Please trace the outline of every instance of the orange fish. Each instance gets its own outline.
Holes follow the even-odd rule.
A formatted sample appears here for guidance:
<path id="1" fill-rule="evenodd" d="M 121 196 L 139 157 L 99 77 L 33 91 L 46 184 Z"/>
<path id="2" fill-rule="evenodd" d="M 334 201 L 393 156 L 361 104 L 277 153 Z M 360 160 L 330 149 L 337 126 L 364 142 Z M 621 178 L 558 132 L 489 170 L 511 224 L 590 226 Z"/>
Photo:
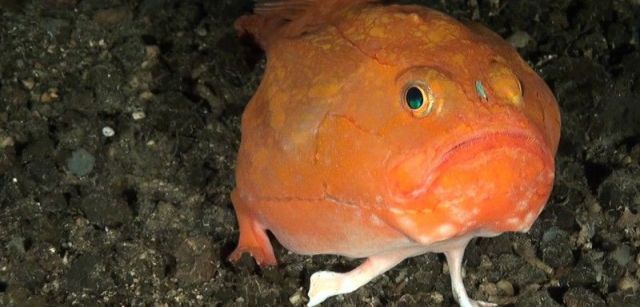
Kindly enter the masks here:
<path id="1" fill-rule="evenodd" d="M 462 282 L 461 267 L 465 247 L 473 237 L 492 237 L 508 231 L 526 232 L 538 217 L 550 194 L 554 178 L 554 158 L 559 141 L 560 117 L 556 100 L 546 84 L 501 37 L 479 25 L 462 23 L 442 13 L 419 6 L 382 4 L 363 0 L 295 0 L 287 1 L 259 1 L 253 15 L 240 17 L 235 24 L 240 33 L 252 35 L 267 54 L 266 74 L 242 116 L 242 138 L 237 161 L 236 186 L 231 195 L 240 228 L 239 244 L 229 259 L 236 260 L 247 251 L 263 266 L 277 263 L 266 230 L 271 231 L 286 249 L 303 255 L 332 254 L 368 259 L 346 274 L 324 271 L 311 275 L 308 305 L 317 305 L 330 296 L 352 292 L 409 257 L 431 252 L 443 252 L 449 264 L 454 297 L 461 306 L 483 306 L 492 304 L 470 300 Z"/>

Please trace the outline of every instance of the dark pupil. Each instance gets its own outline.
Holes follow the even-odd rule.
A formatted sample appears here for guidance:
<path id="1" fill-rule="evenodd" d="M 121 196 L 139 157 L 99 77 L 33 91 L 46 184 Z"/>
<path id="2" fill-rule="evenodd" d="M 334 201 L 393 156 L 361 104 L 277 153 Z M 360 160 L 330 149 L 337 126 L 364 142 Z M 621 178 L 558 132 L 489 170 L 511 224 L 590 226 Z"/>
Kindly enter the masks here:
<path id="1" fill-rule="evenodd" d="M 407 104 L 410 108 L 414 110 L 419 108 L 423 105 L 424 101 L 424 98 L 422 94 L 422 91 L 416 87 L 412 87 L 407 90 L 405 99 Z"/>

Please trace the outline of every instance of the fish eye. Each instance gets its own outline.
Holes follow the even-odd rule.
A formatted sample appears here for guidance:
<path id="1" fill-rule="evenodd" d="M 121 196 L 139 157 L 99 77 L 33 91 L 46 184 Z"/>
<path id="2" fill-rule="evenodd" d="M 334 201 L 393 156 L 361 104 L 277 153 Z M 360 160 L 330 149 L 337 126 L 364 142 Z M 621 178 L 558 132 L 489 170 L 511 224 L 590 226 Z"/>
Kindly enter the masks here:
<path id="1" fill-rule="evenodd" d="M 433 104 L 434 98 L 430 91 L 429 91 L 428 87 L 415 84 L 411 84 L 405 89 L 404 94 L 404 101 L 407 107 L 413 114 L 415 116 L 419 118 L 423 117 L 429 114 L 432 108 Z"/>
<path id="2" fill-rule="evenodd" d="M 408 107 L 412 110 L 416 110 L 420 108 L 424 103 L 424 94 L 422 90 L 418 87 L 416 86 L 412 86 L 407 89 L 407 90 L 405 94 L 405 100 L 407 104 Z"/>

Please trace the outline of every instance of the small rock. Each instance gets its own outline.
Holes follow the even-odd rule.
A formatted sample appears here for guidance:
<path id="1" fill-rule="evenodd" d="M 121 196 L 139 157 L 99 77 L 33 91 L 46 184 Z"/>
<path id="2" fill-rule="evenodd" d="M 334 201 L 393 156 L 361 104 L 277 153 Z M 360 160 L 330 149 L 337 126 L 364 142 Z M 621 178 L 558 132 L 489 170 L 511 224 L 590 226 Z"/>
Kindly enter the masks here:
<path id="1" fill-rule="evenodd" d="M 59 95 L 58 90 L 57 88 L 50 88 L 40 96 L 40 102 L 45 103 L 50 103 L 59 99 Z"/>
<path id="2" fill-rule="evenodd" d="M 140 97 L 141 100 L 147 101 L 151 100 L 154 96 L 154 94 L 150 91 L 145 91 L 141 93 L 139 97 Z"/>
<path id="3" fill-rule="evenodd" d="M 277 269 L 273 266 L 269 266 L 262 269 L 262 275 L 264 279 L 268 282 L 272 284 L 282 284 L 284 281 L 285 277 L 282 271 Z"/>
<path id="4" fill-rule="evenodd" d="M 572 288 L 567 291 L 563 297 L 563 302 L 569 307 L 579 307 L 584 306 L 601 307 L 605 307 L 607 306 L 605 302 L 601 297 L 594 293 L 586 289 L 582 288 Z"/>
<path id="5" fill-rule="evenodd" d="M 34 82 L 33 78 L 29 78 L 21 81 L 23 85 L 27 90 L 31 90 L 33 89 L 35 85 L 35 80 Z"/>
<path id="6" fill-rule="evenodd" d="M 207 36 L 208 32 L 206 28 L 202 27 L 198 27 L 195 31 L 196 34 L 202 37 L 203 37 Z"/>
<path id="7" fill-rule="evenodd" d="M 441 305 L 444 301 L 444 297 L 441 293 L 437 292 L 431 292 L 429 295 L 429 301 L 435 304 Z"/>
<path id="8" fill-rule="evenodd" d="M 47 160 L 35 160 L 31 162 L 25 166 L 26 171 L 29 173 L 30 177 L 43 187 L 50 188 L 56 188 L 59 184 L 58 177 L 59 175 L 55 163 L 51 158 Z"/>
<path id="9" fill-rule="evenodd" d="M 207 85 L 203 84 L 198 84 L 196 87 L 196 94 L 208 102 L 211 108 L 211 112 L 216 116 L 220 115 L 224 109 L 224 102 L 216 95 L 214 93 Z"/>
<path id="10" fill-rule="evenodd" d="M 498 293 L 498 290 L 497 285 L 491 282 L 484 282 L 479 285 L 479 291 L 484 294 L 485 297 L 496 297 Z"/>
<path id="11" fill-rule="evenodd" d="M 599 264 L 603 262 L 603 257 L 601 252 L 590 251 L 581 257 L 577 264 L 571 269 L 567 275 L 563 277 L 565 283 L 571 284 L 577 286 L 582 285 L 589 286 L 602 280 L 602 266 Z"/>
<path id="12" fill-rule="evenodd" d="M 300 305 L 302 302 L 303 304 L 303 297 L 302 288 L 300 288 L 290 297 L 289 298 L 290 303 L 295 306 Z"/>
<path id="13" fill-rule="evenodd" d="M 95 157 L 86 150 L 81 148 L 73 152 L 71 156 L 67 161 L 67 167 L 71 173 L 77 176 L 84 176 L 90 173 L 93 169 L 95 162 Z"/>
<path id="14" fill-rule="evenodd" d="M 634 214 L 629 208 L 625 206 L 624 210 L 619 219 L 617 220 L 616 225 L 621 228 L 624 229 L 628 227 L 633 227 L 636 225 L 640 225 L 640 213 L 638 213 Z"/>
<path id="15" fill-rule="evenodd" d="M 407 275 L 407 271 L 408 270 L 405 269 L 401 270 L 394 280 L 394 282 L 398 284 L 405 280 L 405 279 Z"/>
<path id="16" fill-rule="evenodd" d="M 205 237 L 186 238 L 177 248 L 175 253 L 176 263 L 176 271 L 175 275 L 181 285 L 187 285 L 200 284 L 210 280 L 214 277 L 216 270 L 213 260 L 218 255 L 214 255 L 214 250 L 210 240 Z"/>
<path id="17" fill-rule="evenodd" d="M 108 126 L 106 126 L 102 128 L 102 132 L 103 136 L 107 137 L 111 137 L 115 135 L 115 133 L 114 129 Z"/>
<path id="18" fill-rule="evenodd" d="M 147 59 L 156 59 L 161 52 L 159 47 L 154 45 L 150 45 L 145 47 L 145 55 Z"/>
<path id="19" fill-rule="evenodd" d="M 8 302 L 15 306 L 27 306 L 27 301 L 32 295 L 30 291 L 24 287 L 17 285 L 13 285 L 15 286 L 8 287 L 4 295 L 6 295 Z"/>
<path id="20" fill-rule="evenodd" d="M 609 256 L 619 264 L 619 265 L 624 267 L 626 264 L 633 260 L 633 256 L 631 253 L 630 247 L 626 245 L 621 245 L 616 248 Z"/>
<path id="21" fill-rule="evenodd" d="M 503 280 L 498 281 L 496 284 L 498 290 L 498 294 L 502 296 L 506 296 L 509 297 L 513 296 L 515 292 L 514 289 L 513 285 L 508 281 L 503 279 Z"/>
<path id="22" fill-rule="evenodd" d="M 638 280 L 628 276 L 624 276 L 626 277 L 621 278 L 617 286 L 619 290 L 624 291 L 631 290 L 629 291 L 635 292 L 640 288 L 640 284 L 639 284 Z"/>
<path id="23" fill-rule="evenodd" d="M 17 237 L 12 238 L 6 245 L 7 250 L 14 253 L 18 255 L 23 255 L 25 252 L 25 240 L 24 238 L 20 236 L 15 236 Z"/>
<path id="24" fill-rule="evenodd" d="M 608 295 L 607 302 L 609 306 L 622 307 L 637 307 L 640 300 L 640 292 L 624 291 L 618 291 Z"/>
<path id="25" fill-rule="evenodd" d="M 548 291 L 543 289 L 536 291 L 525 292 L 518 297 L 517 305 L 515 306 L 522 307 L 560 307 L 561 305 L 554 300 L 550 295 Z"/>
<path id="26" fill-rule="evenodd" d="M 531 41 L 531 37 L 530 36 L 527 32 L 521 31 L 517 31 L 511 35 L 507 40 L 514 48 L 521 48 L 526 47 L 529 42 Z"/>
<path id="27" fill-rule="evenodd" d="M 552 227 L 543 234 L 541 245 L 542 255 L 543 262 L 554 268 L 566 267 L 573 263 L 574 259 L 571 249 L 570 241 L 570 237 L 567 232 L 556 227 Z"/>
<path id="28" fill-rule="evenodd" d="M 3 149 L 7 147 L 11 147 L 15 145 L 15 141 L 14 140 L 11 136 L 1 135 L 0 136 L 0 149 Z"/>
<path id="29" fill-rule="evenodd" d="M 116 200 L 102 192 L 97 191 L 84 198 L 80 206 L 81 209 L 84 213 L 88 220 L 92 223 L 103 226 L 114 227 L 127 223 L 132 219 L 132 211 L 123 200 L 120 199 Z"/>
<path id="30" fill-rule="evenodd" d="M 97 254 L 85 254 L 80 256 L 71 264 L 64 277 L 63 288 L 68 291 L 74 292 L 86 290 L 100 291 L 100 289 L 104 289 L 112 281 L 108 275 L 110 274 L 105 274 L 105 267 L 101 262 L 102 257 Z"/>
<path id="31" fill-rule="evenodd" d="M 132 118 L 137 121 L 138 120 L 144 119 L 146 116 L 145 112 L 141 111 L 136 111 L 132 113 Z"/>

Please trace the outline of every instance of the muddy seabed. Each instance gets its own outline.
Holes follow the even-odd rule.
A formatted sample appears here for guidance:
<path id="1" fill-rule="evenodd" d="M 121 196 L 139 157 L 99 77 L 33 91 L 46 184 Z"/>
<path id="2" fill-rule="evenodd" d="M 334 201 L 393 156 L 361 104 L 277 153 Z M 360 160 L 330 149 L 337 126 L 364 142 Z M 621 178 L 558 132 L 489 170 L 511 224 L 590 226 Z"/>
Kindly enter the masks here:
<path id="1" fill-rule="evenodd" d="M 145 305 L 271 306 L 304 305 L 309 275 L 321 269 L 348 270 L 360 262 L 332 256 L 296 256 L 275 244 L 280 266 L 261 269 L 247 256 L 235 266 L 226 261 L 239 235 L 229 196 L 233 183 L 234 160 L 239 142 L 239 116 L 260 80 L 265 60 L 260 50 L 236 38 L 232 25 L 234 19 L 250 10 L 250 1 L 196 1 L 0 0 L 0 305 L 14 306 L 97 305 Z M 495 1 L 421 1 L 454 16 L 479 21 L 510 40 L 549 84 L 561 104 L 563 125 L 555 188 L 548 207 L 528 234 L 508 234 L 492 239 L 475 239 L 467 250 L 465 283 L 472 297 L 515 306 L 638 306 L 640 299 L 640 1 L 616 1 Z M 327 300 L 326 306 L 454 306 L 443 256 L 432 254 L 408 260 L 354 293 Z"/>

